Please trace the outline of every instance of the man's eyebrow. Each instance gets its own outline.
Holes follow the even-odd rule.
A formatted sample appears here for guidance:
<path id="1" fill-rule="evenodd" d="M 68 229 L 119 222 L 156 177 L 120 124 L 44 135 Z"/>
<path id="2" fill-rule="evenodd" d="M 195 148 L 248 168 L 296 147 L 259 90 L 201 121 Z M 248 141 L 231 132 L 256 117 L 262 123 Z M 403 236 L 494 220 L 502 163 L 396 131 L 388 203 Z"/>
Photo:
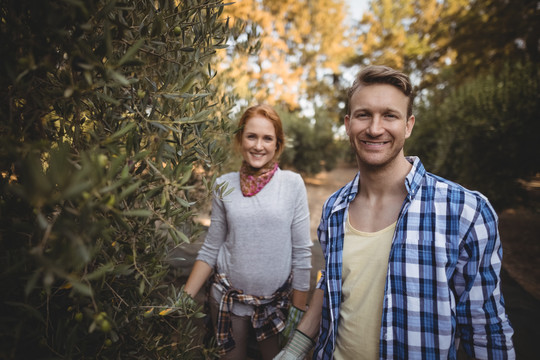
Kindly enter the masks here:
<path id="1" fill-rule="evenodd" d="M 389 112 L 403 114 L 403 112 L 396 108 L 386 107 L 388 108 L 385 108 L 384 112 Z"/>

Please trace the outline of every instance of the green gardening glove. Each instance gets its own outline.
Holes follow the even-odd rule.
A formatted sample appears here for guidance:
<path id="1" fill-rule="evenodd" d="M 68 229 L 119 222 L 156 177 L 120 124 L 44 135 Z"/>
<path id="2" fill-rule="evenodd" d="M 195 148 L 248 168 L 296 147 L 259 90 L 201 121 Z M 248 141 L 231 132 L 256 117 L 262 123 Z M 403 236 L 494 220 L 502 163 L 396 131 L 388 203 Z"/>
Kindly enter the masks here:
<path id="1" fill-rule="evenodd" d="M 305 312 L 292 305 L 291 304 L 289 311 L 285 327 L 281 333 L 284 338 L 283 343 L 286 343 L 289 339 L 291 335 L 292 335 L 298 324 L 302 318 Z"/>
<path id="2" fill-rule="evenodd" d="M 290 341 L 283 349 L 273 360 L 303 360 L 311 349 L 315 344 L 313 340 L 299 330 L 295 330 Z"/>

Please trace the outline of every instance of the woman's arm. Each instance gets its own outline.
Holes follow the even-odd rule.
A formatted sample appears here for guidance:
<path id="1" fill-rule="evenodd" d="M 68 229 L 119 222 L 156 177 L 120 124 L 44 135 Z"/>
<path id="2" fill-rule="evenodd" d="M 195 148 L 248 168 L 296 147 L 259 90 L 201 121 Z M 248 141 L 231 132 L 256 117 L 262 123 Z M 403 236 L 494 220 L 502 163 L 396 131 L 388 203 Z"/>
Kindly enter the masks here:
<path id="1" fill-rule="evenodd" d="M 183 290 L 193 297 L 195 297 L 211 274 L 215 265 L 216 260 L 218 256 L 219 250 L 225 240 L 227 232 L 227 228 L 226 213 L 224 203 L 218 194 L 214 194 L 212 201 L 212 210 L 211 223 L 202 246 L 198 253 L 196 260 Z M 217 181 L 223 181 L 220 177 Z"/>
<path id="2" fill-rule="evenodd" d="M 300 175 L 296 174 L 294 188 L 295 198 L 291 201 L 294 201 L 294 214 L 291 225 L 292 258 L 293 286 L 294 291 L 293 295 L 293 305 L 302 310 L 305 309 L 310 284 L 312 247 L 313 243 L 310 234 L 310 219 L 306 188 Z M 300 294 L 305 291 L 304 295 Z"/>
<path id="3" fill-rule="evenodd" d="M 307 307 L 307 305 L 308 291 L 293 290 L 292 301 L 292 305 L 302 311 L 306 311 Z"/>
<path id="4" fill-rule="evenodd" d="M 212 272 L 212 267 L 205 262 L 200 260 L 196 260 L 192 270 L 185 285 L 184 290 L 189 295 L 194 298 L 200 290 Z"/>

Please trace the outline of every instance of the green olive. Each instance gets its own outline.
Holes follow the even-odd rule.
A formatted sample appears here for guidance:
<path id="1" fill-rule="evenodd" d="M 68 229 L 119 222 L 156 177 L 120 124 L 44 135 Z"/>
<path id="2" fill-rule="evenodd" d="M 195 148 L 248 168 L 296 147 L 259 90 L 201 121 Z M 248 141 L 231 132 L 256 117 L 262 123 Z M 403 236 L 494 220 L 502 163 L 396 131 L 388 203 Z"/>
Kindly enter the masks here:
<path id="1" fill-rule="evenodd" d="M 77 322 L 81 322 L 83 319 L 83 314 L 81 312 L 77 312 L 74 317 Z"/>
<path id="2" fill-rule="evenodd" d="M 103 332 L 107 332 L 111 331 L 111 325 L 109 321 L 107 320 L 103 320 L 100 325 L 101 329 Z"/>

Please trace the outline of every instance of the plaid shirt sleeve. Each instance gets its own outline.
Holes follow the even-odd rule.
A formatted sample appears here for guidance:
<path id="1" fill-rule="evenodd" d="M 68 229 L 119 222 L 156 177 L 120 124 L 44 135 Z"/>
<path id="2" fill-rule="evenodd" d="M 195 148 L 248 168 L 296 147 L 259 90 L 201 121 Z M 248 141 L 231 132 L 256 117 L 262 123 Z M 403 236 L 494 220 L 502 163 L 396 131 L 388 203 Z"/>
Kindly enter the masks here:
<path id="1" fill-rule="evenodd" d="M 328 274 L 325 265 L 325 269 L 321 269 L 321 276 L 316 286 L 315 287 L 324 291 L 323 308 L 321 316 L 321 325 L 313 358 L 315 359 L 322 358 L 315 355 L 318 353 L 322 353 L 327 352 L 327 358 L 332 358 L 333 347 L 324 346 L 329 340 L 329 335 L 332 325 L 328 299 L 327 278 Z M 323 207 L 323 212 L 317 232 L 318 237 L 325 260 L 327 259 L 329 249 L 328 248 L 328 239 L 326 230 L 326 225 L 327 219 L 325 218 L 325 214 L 328 210 L 328 206 L 329 198 Z"/>
<path id="2" fill-rule="evenodd" d="M 500 275 L 502 256 L 502 248 L 498 230 L 498 222 L 495 212 L 487 201 L 483 199 L 477 205 L 477 210 L 460 248 L 459 256 L 455 274 L 453 278 L 457 295 L 456 300 L 457 321 L 463 346 L 468 355 L 477 359 L 501 359 L 516 358 L 511 339 L 513 331 L 505 315 L 504 302 L 501 292 L 500 281 Z"/>
<path id="3" fill-rule="evenodd" d="M 346 216 L 348 205 L 356 195 L 358 187 L 358 174 L 354 180 L 349 183 L 332 195 L 324 204 L 320 223 L 317 232 L 325 260 L 325 270 L 321 272 L 321 277 L 316 287 L 324 291 L 324 296 L 320 330 L 313 357 L 315 359 L 333 359 L 334 342 L 338 327 L 339 311 L 341 300 L 342 257 L 344 230 L 344 223 Z"/>

